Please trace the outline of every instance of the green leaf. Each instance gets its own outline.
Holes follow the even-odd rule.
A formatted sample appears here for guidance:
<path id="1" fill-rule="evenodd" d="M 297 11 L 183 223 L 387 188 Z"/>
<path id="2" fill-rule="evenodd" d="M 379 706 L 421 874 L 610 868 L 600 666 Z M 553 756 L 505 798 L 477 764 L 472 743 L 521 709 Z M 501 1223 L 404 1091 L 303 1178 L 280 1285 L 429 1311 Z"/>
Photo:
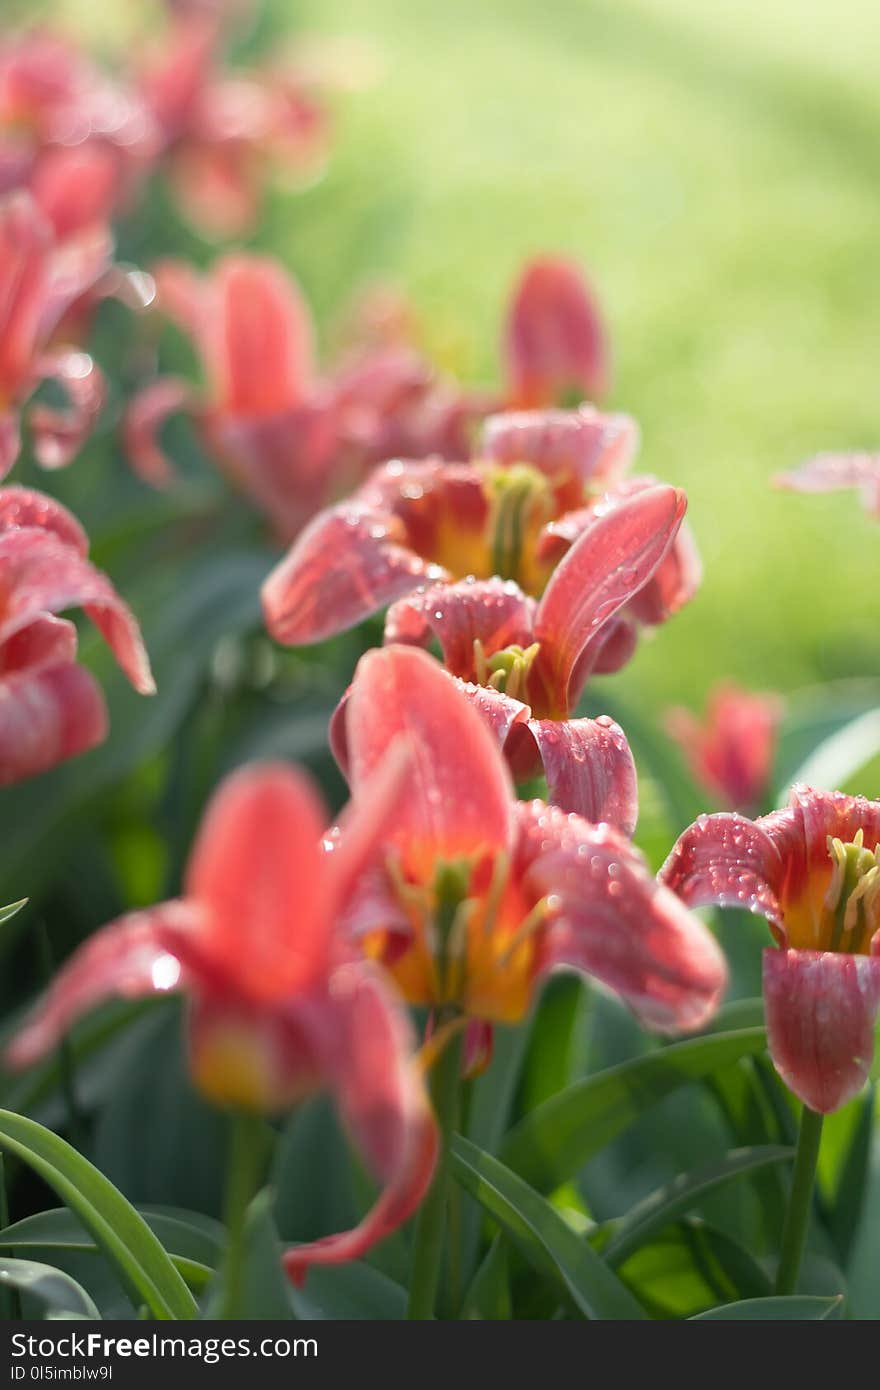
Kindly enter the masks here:
<path id="1" fill-rule="evenodd" d="M 828 1298 L 800 1296 L 792 1296 L 745 1300 L 721 1306 L 696 1315 L 689 1320 L 817 1320 L 836 1319 L 842 1312 L 843 1296 Z"/>
<path id="2" fill-rule="evenodd" d="M 154 1317 L 162 1319 L 186 1319 L 195 1316 L 196 1306 L 190 1291 L 153 1232 L 122 1194 L 91 1164 L 62 1139 L 31 1120 L 0 1109 L 0 1147 L 19 1159 L 41 1177 L 82 1221 L 113 1266 L 136 1305 L 146 1303 Z"/>
<path id="3" fill-rule="evenodd" d="M 201 1215 L 174 1208 L 155 1209 L 140 1207 L 139 1211 L 146 1223 L 161 1242 L 172 1261 L 188 1284 L 198 1291 L 205 1286 L 220 1263 L 226 1235 L 219 1223 Z M 66 1208 L 58 1208 L 34 1214 L 0 1231 L 0 1249 L 66 1251 L 99 1254 L 99 1248 L 75 1214 Z"/>
<path id="4" fill-rule="evenodd" d="M 465 1139 L 458 1137 L 453 1142 L 453 1174 L 462 1187 L 472 1195 L 512 1239 L 539 1272 L 550 1272 L 560 1280 L 584 1316 L 596 1319 L 643 1319 L 646 1315 L 635 1299 L 586 1240 L 576 1234 L 549 1202 L 496 1159 Z"/>
<path id="5" fill-rule="evenodd" d="M 856 1118 L 852 1135 L 842 1164 L 828 1218 L 829 1229 L 842 1262 L 846 1265 L 858 1234 L 869 1181 L 874 1121 L 875 1093 L 872 1085 L 855 1104 Z"/>
<path id="6" fill-rule="evenodd" d="M 691 1217 L 681 1220 L 639 1249 L 618 1268 L 619 1276 L 655 1318 L 686 1318 L 724 1302 L 748 1298 L 762 1298 L 772 1294 L 772 1285 L 767 1275 L 751 1254 L 728 1235 L 700 1219 Z"/>
<path id="7" fill-rule="evenodd" d="M 349 1320 L 394 1321 L 406 1319 L 407 1291 L 379 1270 L 361 1262 L 352 1262 L 345 1265 L 330 1267 L 313 1266 L 303 1288 L 290 1290 L 291 1301 L 298 1320 Z"/>
<path id="8" fill-rule="evenodd" d="M 880 754 L 880 709 L 875 708 L 859 715 L 833 733 L 810 753 L 790 780 L 823 790 L 835 790 L 844 788 L 854 780 L 862 770 Z"/>
<path id="9" fill-rule="evenodd" d="M 0 908 L 0 926 L 8 921 L 13 917 L 26 905 L 29 900 L 28 898 L 24 898 Z"/>
<path id="10" fill-rule="evenodd" d="M 465 1320 L 510 1320 L 512 1316 L 512 1307 L 508 1266 L 508 1244 L 505 1236 L 497 1234 L 477 1270 L 463 1301 L 460 1317 Z"/>
<path id="11" fill-rule="evenodd" d="M 576 1082 L 526 1116 L 505 1138 L 500 1155 L 503 1162 L 540 1191 L 550 1191 L 575 1176 L 584 1164 L 621 1133 L 642 1113 L 682 1086 L 705 1077 L 745 1056 L 762 1051 L 766 1044 L 765 1029 L 757 1027 L 724 1034 L 709 1034 L 669 1046 Z"/>
<path id="12" fill-rule="evenodd" d="M 785 1162 L 793 1156 L 793 1149 L 779 1146 L 763 1146 L 732 1151 L 721 1161 L 692 1173 L 680 1175 L 635 1205 L 620 1222 L 603 1253 L 609 1264 L 616 1267 L 629 1257 L 637 1248 L 700 1202 L 716 1189 L 771 1165 Z"/>
<path id="13" fill-rule="evenodd" d="M 47 1309 L 47 1317 L 75 1316 L 90 1319 L 99 1319 L 100 1313 L 86 1290 L 68 1275 L 48 1265 L 21 1258 L 1 1257 L 0 1262 L 0 1285 L 14 1288 L 22 1295 L 36 1300 Z"/>
<path id="14" fill-rule="evenodd" d="M 244 1270 L 241 1286 L 241 1298 L 236 1300 L 235 1318 L 241 1320 L 290 1320 L 293 1316 L 289 1285 L 282 1266 L 282 1247 L 272 1215 L 272 1194 L 265 1188 L 249 1204 L 245 1219 L 243 1260 Z M 210 1288 L 203 1315 L 206 1320 L 220 1317 L 224 1302 L 224 1273 L 222 1269 Z"/>

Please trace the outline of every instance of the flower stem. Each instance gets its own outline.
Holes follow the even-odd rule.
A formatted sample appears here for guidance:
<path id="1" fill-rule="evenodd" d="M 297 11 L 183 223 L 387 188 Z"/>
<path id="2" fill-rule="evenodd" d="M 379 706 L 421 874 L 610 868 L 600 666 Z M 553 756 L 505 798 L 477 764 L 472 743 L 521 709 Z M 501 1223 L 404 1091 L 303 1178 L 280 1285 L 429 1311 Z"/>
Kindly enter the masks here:
<path id="1" fill-rule="evenodd" d="M 445 1250 L 450 1171 L 450 1145 L 457 1126 L 460 1090 L 460 1071 L 463 1041 L 462 1030 L 455 1030 L 433 1067 L 430 1088 L 440 1132 L 440 1147 L 433 1181 L 417 1217 L 411 1272 L 408 1318 L 425 1320 L 433 1317 Z"/>
<path id="2" fill-rule="evenodd" d="M 247 1207 L 259 1188 L 265 1169 L 267 1155 L 266 1122 L 261 1116 L 246 1111 L 236 1111 L 231 1115 L 224 1212 L 227 1235 L 227 1245 L 224 1268 L 223 1295 L 220 1316 L 223 1320 L 240 1317 L 240 1306 L 244 1285 L 245 1263 L 245 1230 Z"/>
<path id="3" fill-rule="evenodd" d="M 777 1295 L 788 1295 L 796 1292 L 812 1207 L 813 1192 L 824 1117 L 804 1105 L 802 1112 L 790 1193 L 782 1234 L 780 1258 L 775 1289 Z"/>

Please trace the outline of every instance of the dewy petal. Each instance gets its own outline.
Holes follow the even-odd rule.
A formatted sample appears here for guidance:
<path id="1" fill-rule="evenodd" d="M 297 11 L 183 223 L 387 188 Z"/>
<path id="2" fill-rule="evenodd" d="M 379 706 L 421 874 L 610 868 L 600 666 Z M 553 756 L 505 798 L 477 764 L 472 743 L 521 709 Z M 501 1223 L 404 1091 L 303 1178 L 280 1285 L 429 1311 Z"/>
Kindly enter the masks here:
<path id="1" fill-rule="evenodd" d="M 420 589 L 395 603 L 389 610 L 386 619 L 384 639 L 386 644 L 403 643 L 427 647 L 433 635 L 439 642 L 447 670 L 467 680 L 475 679 L 474 644 L 478 639 L 488 656 L 512 645 L 527 647 L 531 644 L 535 604 L 515 583 L 495 577 L 484 581 L 462 581 L 452 584 L 439 584 Z"/>
<path id="2" fill-rule="evenodd" d="M 837 1110 L 859 1091 L 867 1078 L 874 1054 L 874 1026 L 880 1003 L 880 956 L 769 948 L 764 953 L 764 993 L 769 1045 L 774 1064 L 790 1090 L 812 1110 L 825 1114 Z"/>
<path id="3" fill-rule="evenodd" d="M 245 994 L 274 1001 L 304 988 L 326 969 L 330 954 L 331 894 L 325 858 L 321 846 L 325 823 L 324 809 L 305 775 L 281 763 L 248 765 L 227 778 L 214 795 L 205 814 L 187 869 L 184 895 L 205 907 L 211 954 L 239 979 Z"/>
<path id="4" fill-rule="evenodd" d="M 432 657 L 415 648 L 396 646 L 366 653 L 358 665 L 349 700 L 347 724 L 351 784 L 355 801 L 363 794 L 364 784 L 383 757 L 392 740 L 401 733 L 408 737 L 412 751 L 412 768 L 408 793 L 400 799 L 389 836 L 416 879 L 431 878 L 438 860 L 472 859 L 483 851 L 508 848 L 512 832 L 512 782 L 495 739 L 455 682 Z"/>
<path id="5" fill-rule="evenodd" d="M 272 259 L 243 253 L 224 256 L 213 272 L 200 345 L 213 381 L 216 400 L 228 413 L 245 416 L 272 414 L 301 405 L 311 387 L 312 355 L 312 328 L 309 312 L 301 294 L 280 264 Z"/>
<path id="6" fill-rule="evenodd" d="M 333 1026 L 328 1079 L 349 1132 L 383 1186 L 375 1204 L 355 1229 L 288 1250 L 283 1258 L 286 1271 L 294 1283 L 301 1283 L 311 1265 L 339 1263 L 358 1258 L 397 1228 L 415 1211 L 429 1187 L 437 1154 L 436 1124 L 414 1052 L 414 1039 L 404 1010 L 391 996 L 383 980 L 366 965 L 360 963 L 343 966 L 331 979 Z"/>
<path id="7" fill-rule="evenodd" d="M 35 458 L 42 467 L 52 469 L 64 466 L 70 462 L 93 430 L 103 405 L 105 396 L 104 377 L 94 361 L 87 353 L 76 351 L 63 351 L 41 358 L 37 365 L 38 374 L 45 380 L 51 379 L 61 386 L 67 398 L 66 406 L 59 408 L 38 404 L 31 407 L 30 416 Z"/>
<path id="8" fill-rule="evenodd" d="M 777 475 L 774 479 L 775 485 L 784 489 L 806 493 L 824 493 L 850 488 L 858 488 L 866 510 L 874 516 L 880 517 L 880 454 L 865 452 L 842 452 L 838 453 L 822 453 L 810 459 L 795 470 Z"/>
<path id="9" fill-rule="evenodd" d="M 348 629 L 380 608 L 414 589 L 420 582 L 440 578 L 446 573 L 396 542 L 393 518 L 343 505 L 318 515 L 305 530 L 262 586 L 262 599 L 267 630 L 276 641 L 290 645 L 313 643 Z"/>
<path id="10" fill-rule="evenodd" d="M 125 408 L 123 418 L 123 445 L 126 456 L 134 472 L 145 482 L 156 488 L 167 488 L 175 479 L 176 471 L 159 441 L 159 431 L 169 417 L 186 407 L 190 401 L 192 393 L 187 383 L 177 377 L 163 377 L 152 382 L 134 394 Z"/>
<path id="11" fill-rule="evenodd" d="M 71 663 L 0 679 L 0 785 L 8 785 L 43 772 L 63 761 L 86 751 L 103 741 L 107 732 L 106 706 L 100 688 L 87 670 Z"/>
<path id="12" fill-rule="evenodd" d="M 548 923 L 541 937 L 539 974 L 565 964 L 586 972 L 619 994 L 647 1025 L 666 1031 L 701 1028 L 714 1013 L 728 981 L 724 956 L 710 932 L 668 889 L 655 881 L 638 851 L 618 832 L 606 825 L 596 826 L 535 801 L 520 807 L 520 844 L 515 866 L 529 894 L 548 898 Z"/>
<path id="13" fill-rule="evenodd" d="M 601 413 L 589 404 L 573 410 L 553 409 L 503 412 L 489 417 L 484 424 L 479 452 L 481 457 L 507 464 L 527 461 L 550 477 L 569 475 L 576 477 L 585 485 L 612 484 L 627 470 L 638 448 L 640 432 L 635 421 L 627 415 Z"/>
<path id="14" fill-rule="evenodd" d="M 629 836 L 635 829 L 638 813 L 637 775 L 631 751 L 622 729 L 606 715 L 597 719 L 583 718 L 562 721 L 532 720 L 528 726 L 539 748 L 548 787 L 548 801 L 568 812 L 574 812 L 591 822 L 607 822 Z"/>
<path id="15" fill-rule="evenodd" d="M 671 487 L 660 486 L 641 491 L 595 518 L 554 571 L 535 615 L 534 634 L 541 647 L 535 666 L 547 688 L 551 706 L 565 715 L 577 694 L 572 689 L 572 677 L 576 667 L 582 677 L 586 674 L 583 658 L 586 649 L 609 620 L 647 583 L 669 551 L 687 506 L 684 494 Z"/>
<path id="16" fill-rule="evenodd" d="M 503 351 L 511 403 L 522 408 L 556 404 L 575 388 L 585 397 L 600 396 L 607 390 L 610 368 L 607 341 L 596 300 L 577 266 L 560 259 L 542 259 L 527 265 L 515 290 L 506 322 Z"/>
<path id="17" fill-rule="evenodd" d="M 180 965 L 168 948 L 168 937 L 183 935 L 193 927 L 193 914 L 183 902 L 171 901 L 124 917 L 93 934 L 63 966 L 4 1054 L 7 1064 L 15 1068 L 26 1067 L 56 1048 L 74 1021 L 110 997 L 130 998 L 177 989 L 184 983 Z"/>
<path id="18" fill-rule="evenodd" d="M 78 520 L 58 501 L 38 491 L 15 485 L 0 488 L 0 534 L 16 528 L 39 528 L 52 533 L 83 557 L 87 555 L 89 546 L 88 537 Z"/>
<path id="19" fill-rule="evenodd" d="M 657 876 L 691 908 L 712 904 L 743 909 L 766 917 L 779 934 L 784 932 L 781 900 L 789 868 L 765 826 L 737 814 L 702 815 L 681 834 Z M 765 821 L 774 824 L 777 818 L 767 817 Z"/>
<path id="20" fill-rule="evenodd" d="M 128 678 L 140 693 L 149 694 L 155 690 L 147 657 L 136 620 L 107 577 L 95 569 L 82 555 L 48 531 L 25 528 L 0 533 L 0 580 L 5 597 L 0 620 L 0 644 L 44 613 L 59 612 L 75 606 L 82 606 L 98 627 Z"/>

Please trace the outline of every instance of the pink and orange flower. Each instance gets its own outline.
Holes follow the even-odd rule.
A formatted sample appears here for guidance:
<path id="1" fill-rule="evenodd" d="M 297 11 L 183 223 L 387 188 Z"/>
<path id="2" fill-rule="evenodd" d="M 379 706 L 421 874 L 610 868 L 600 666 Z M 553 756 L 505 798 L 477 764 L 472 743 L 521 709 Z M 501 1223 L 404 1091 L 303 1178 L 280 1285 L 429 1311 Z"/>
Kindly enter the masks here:
<path id="1" fill-rule="evenodd" d="M 695 781 L 727 808 L 753 812 L 760 808 L 770 788 L 778 731 L 784 708 L 783 702 L 778 695 L 749 692 L 728 681 L 716 685 L 710 695 L 704 720 L 700 722 L 691 712 L 683 708 L 670 709 L 666 719 L 666 729 L 681 747 Z"/>
<path id="2" fill-rule="evenodd" d="M 746 908 L 767 918 L 776 943 L 764 951 L 764 991 L 770 1051 L 777 1070 L 790 1089 L 811 1109 L 824 1114 L 837 1110 L 858 1092 L 869 1073 L 874 1052 L 874 1025 L 880 1003 L 880 803 L 796 786 L 787 808 L 752 821 L 735 814 L 704 815 L 682 834 L 661 871 L 660 880 L 691 906 L 710 904 Z"/>
<path id="3" fill-rule="evenodd" d="M 93 935 L 65 965 L 6 1053 L 9 1064 L 24 1068 L 51 1050 L 78 1018 L 110 996 L 134 997 L 178 991 L 186 995 L 190 1068 L 197 1087 L 216 1104 L 257 1111 L 278 1112 L 324 1088 L 330 1089 L 356 1142 L 384 1186 L 374 1206 L 355 1229 L 288 1250 L 284 1264 L 291 1278 L 300 1281 L 311 1265 L 356 1259 L 403 1222 L 419 1203 L 431 1179 L 438 1140 L 407 1018 L 377 967 L 357 956 L 340 933 L 340 921 L 401 793 L 406 751 L 398 749 L 383 765 L 364 802 L 342 825 L 330 856 L 323 848 L 324 810 L 306 777 L 283 765 L 252 765 L 228 777 L 210 803 L 188 865 L 183 897 L 124 917 Z"/>
<path id="4" fill-rule="evenodd" d="M 101 690 L 89 672 L 76 664 L 77 634 L 73 623 L 54 615 L 75 606 L 82 606 L 99 629 L 131 683 L 142 695 L 154 692 L 149 663 L 135 619 L 107 578 L 87 560 L 88 540 L 76 519 L 63 506 L 40 493 L 18 487 L 0 488 L 0 776 L 2 786 L 37 774 L 101 742 L 107 734 L 107 715 Z"/>

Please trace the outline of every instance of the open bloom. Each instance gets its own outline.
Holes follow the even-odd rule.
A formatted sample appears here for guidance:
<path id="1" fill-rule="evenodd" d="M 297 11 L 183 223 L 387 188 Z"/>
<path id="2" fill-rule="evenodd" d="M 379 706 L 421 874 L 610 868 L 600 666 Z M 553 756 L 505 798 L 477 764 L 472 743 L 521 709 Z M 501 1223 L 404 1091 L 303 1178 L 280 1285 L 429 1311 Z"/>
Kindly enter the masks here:
<path id="1" fill-rule="evenodd" d="M 688 710 L 679 708 L 669 711 L 666 722 L 667 730 L 681 747 L 695 780 L 728 808 L 748 811 L 760 807 L 769 788 L 783 703 L 777 695 L 747 692 L 730 681 L 716 686 L 710 695 L 705 718 L 702 723 Z"/>
<path id="2" fill-rule="evenodd" d="M 317 515 L 265 582 L 262 602 L 268 630 L 278 641 L 292 645 L 317 641 L 349 628 L 377 610 L 428 583 L 496 577 L 515 581 L 526 594 L 540 595 L 563 555 L 600 514 L 630 495 L 654 486 L 654 479 L 621 477 L 637 445 L 637 428 L 629 416 L 601 414 L 589 405 L 574 411 L 512 412 L 489 417 L 476 458 L 468 463 L 393 461 L 375 470 L 352 498 Z M 689 533 L 681 527 L 664 559 L 603 634 L 607 660 L 616 648 L 615 670 L 632 651 L 638 623 L 659 624 L 691 597 L 700 579 L 700 566 Z"/>
<path id="3" fill-rule="evenodd" d="M 808 460 L 797 469 L 775 476 L 775 485 L 784 489 L 806 493 L 823 493 L 855 488 L 860 494 L 865 510 L 874 517 L 880 517 L 880 454 L 865 452 L 843 452 L 839 453 L 821 453 Z"/>
<path id="4" fill-rule="evenodd" d="M 68 401 L 63 409 L 34 404 L 29 413 L 35 456 L 44 467 L 56 467 L 69 462 L 92 429 L 103 401 L 102 377 L 91 357 L 79 349 L 54 345 L 60 320 L 83 293 L 92 288 L 108 268 L 110 245 L 104 230 L 93 228 L 80 236 L 57 242 L 50 223 L 26 192 L 0 199 L 0 478 L 5 477 L 20 451 L 20 412 L 40 384 L 48 379 L 60 384 Z"/>
<path id="5" fill-rule="evenodd" d="M 446 667 L 495 732 L 515 777 L 522 781 L 544 772 L 551 802 L 594 822 L 607 821 L 631 835 L 637 819 L 637 781 L 632 755 L 622 730 L 610 718 L 572 718 L 585 683 L 592 673 L 615 668 L 630 649 L 622 650 L 615 636 L 607 650 L 605 640 L 617 614 L 652 577 L 674 542 L 685 508 L 684 496 L 671 487 L 657 486 L 632 495 L 595 517 L 553 573 L 540 602 L 524 594 L 514 582 L 495 579 L 430 585 L 395 603 L 386 615 L 385 642 L 426 646 L 436 638 Z M 331 743 L 343 768 L 347 761 L 345 730 L 347 702 L 343 702 L 331 725 Z"/>
<path id="6" fill-rule="evenodd" d="M 76 519 L 63 506 L 40 493 L 19 487 L 0 488 L 0 776 L 2 786 L 36 774 L 103 741 L 108 728 L 102 692 L 88 671 L 76 665 L 77 635 L 73 622 L 53 615 L 75 606 L 82 606 L 100 630 L 126 675 L 140 693 L 151 694 L 155 688 L 137 622 L 106 576 L 97 571 L 87 560 L 88 540 Z"/>
<path id="7" fill-rule="evenodd" d="M 233 70 L 223 67 L 224 17 L 219 7 L 188 7 L 172 17 L 163 44 L 149 55 L 138 78 L 141 94 L 159 129 L 165 164 L 176 199 L 188 220 L 215 236 L 234 236 L 247 232 L 255 221 L 263 188 L 269 173 L 281 174 L 288 181 L 312 178 L 324 164 L 329 136 L 329 119 L 325 103 L 309 73 L 292 65 L 260 71 Z"/>
<path id="8" fill-rule="evenodd" d="M 292 1277 L 301 1278 L 310 1265 L 357 1258 L 407 1218 L 419 1202 L 430 1180 L 435 1156 L 435 1124 L 412 1048 L 408 1020 L 373 965 L 351 955 L 336 927 L 399 794 L 406 762 L 394 755 L 371 784 L 369 802 L 343 825 L 331 856 L 323 849 L 324 810 L 306 777 L 287 766 L 275 764 L 249 766 L 227 778 L 210 803 L 187 868 L 183 897 L 125 917 L 92 935 L 63 968 L 7 1051 L 8 1062 L 25 1067 L 54 1047 L 76 1019 L 110 996 L 133 997 L 176 990 L 186 994 L 190 1068 L 197 1087 L 216 1104 L 270 1111 L 283 1109 L 319 1090 L 329 1087 L 353 1136 L 384 1186 L 378 1201 L 356 1229 L 289 1251 L 284 1262 Z"/>
<path id="9" fill-rule="evenodd" d="M 472 1019 L 512 1023 L 522 1018 L 540 980 L 562 965 L 586 972 L 620 995 L 650 1027 L 674 1030 L 700 1027 L 714 1010 L 726 980 L 724 958 L 710 933 L 667 889 L 657 884 L 628 840 L 609 825 L 596 825 L 538 801 L 517 803 L 507 766 L 489 729 L 459 688 L 429 655 L 412 647 L 388 647 L 365 654 L 356 670 L 347 715 L 349 770 L 354 805 L 368 804 L 370 782 L 390 742 L 403 734 L 414 752 L 409 782 L 384 830 L 385 865 L 365 876 L 351 900 L 349 927 L 367 953 L 381 960 L 410 1001 Z"/>
<path id="10" fill-rule="evenodd" d="M 880 803 L 796 786 L 787 808 L 752 821 L 735 814 L 704 815 L 683 833 L 661 871 L 660 879 L 690 906 L 712 903 L 745 908 L 766 917 L 777 944 L 764 952 L 764 992 L 770 1050 L 776 1068 L 790 1089 L 811 1109 L 827 1114 L 839 1108 L 860 1089 L 870 1069 L 874 1048 L 874 1027 L 880 996 Z"/>

